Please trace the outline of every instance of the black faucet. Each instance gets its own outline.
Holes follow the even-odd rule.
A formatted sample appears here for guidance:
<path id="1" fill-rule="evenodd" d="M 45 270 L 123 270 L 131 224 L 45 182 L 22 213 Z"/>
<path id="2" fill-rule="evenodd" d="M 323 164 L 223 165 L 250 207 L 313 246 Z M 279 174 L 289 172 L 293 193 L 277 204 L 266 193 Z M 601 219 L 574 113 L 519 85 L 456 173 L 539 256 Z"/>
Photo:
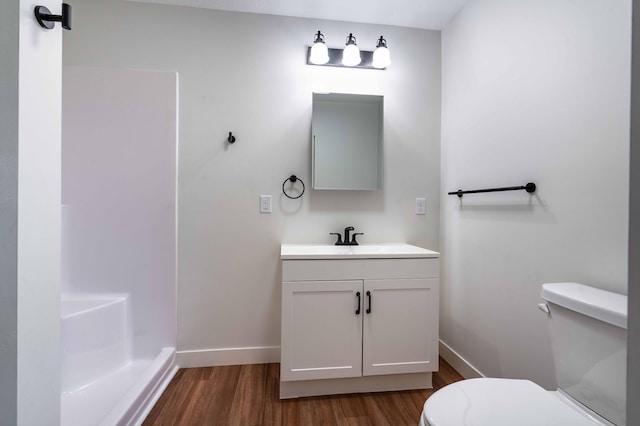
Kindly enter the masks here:
<path id="1" fill-rule="evenodd" d="M 340 233 L 330 233 L 330 235 L 337 235 L 337 240 L 335 245 L 339 246 L 344 245 L 359 245 L 356 239 L 356 235 L 363 235 L 363 233 L 354 233 L 351 237 L 350 231 L 354 231 L 354 227 L 349 226 L 344 229 L 344 241 Z"/>
<path id="2" fill-rule="evenodd" d="M 355 228 L 353 226 L 349 226 L 344 229 L 344 244 L 347 245 L 351 245 L 350 240 L 350 233 L 352 230 L 353 232 Z"/>

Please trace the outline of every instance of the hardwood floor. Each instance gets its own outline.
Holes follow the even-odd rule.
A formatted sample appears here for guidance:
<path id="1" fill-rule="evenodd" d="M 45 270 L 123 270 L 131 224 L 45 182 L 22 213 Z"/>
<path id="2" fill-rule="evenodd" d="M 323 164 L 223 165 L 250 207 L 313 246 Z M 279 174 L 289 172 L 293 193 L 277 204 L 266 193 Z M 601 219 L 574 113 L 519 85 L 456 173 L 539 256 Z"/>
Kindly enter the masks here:
<path id="1" fill-rule="evenodd" d="M 262 364 L 183 369 L 179 370 L 142 425 L 223 425 L 240 426 L 263 425 L 370 425 L 417 426 L 425 400 L 437 389 L 463 379 L 456 371 L 440 358 L 440 371 L 433 375 L 434 389 L 392 392 L 341 395 L 279 400 L 279 364 Z"/>

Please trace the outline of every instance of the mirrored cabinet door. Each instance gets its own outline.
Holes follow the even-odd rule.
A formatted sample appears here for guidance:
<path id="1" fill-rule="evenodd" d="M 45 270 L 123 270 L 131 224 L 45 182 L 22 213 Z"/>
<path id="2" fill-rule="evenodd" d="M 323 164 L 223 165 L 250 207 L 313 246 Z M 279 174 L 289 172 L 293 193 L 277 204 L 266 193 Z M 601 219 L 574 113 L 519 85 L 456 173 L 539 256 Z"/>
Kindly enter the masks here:
<path id="1" fill-rule="evenodd" d="M 383 96 L 340 94 L 335 93 L 323 94 L 313 93 L 312 143 L 312 188 L 318 190 L 376 190 L 382 188 L 382 150 Z"/>

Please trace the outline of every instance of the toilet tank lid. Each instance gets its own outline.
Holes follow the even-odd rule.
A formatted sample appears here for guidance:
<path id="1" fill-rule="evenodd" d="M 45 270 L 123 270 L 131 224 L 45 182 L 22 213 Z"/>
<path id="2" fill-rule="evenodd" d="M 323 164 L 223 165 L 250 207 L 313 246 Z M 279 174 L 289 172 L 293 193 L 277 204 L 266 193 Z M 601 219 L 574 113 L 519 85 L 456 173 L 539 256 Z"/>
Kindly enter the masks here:
<path id="1" fill-rule="evenodd" d="M 549 302 L 611 324 L 624 329 L 627 329 L 627 296 L 587 286 L 582 284 L 571 282 L 563 283 L 546 283 L 542 285 L 541 297 Z"/>

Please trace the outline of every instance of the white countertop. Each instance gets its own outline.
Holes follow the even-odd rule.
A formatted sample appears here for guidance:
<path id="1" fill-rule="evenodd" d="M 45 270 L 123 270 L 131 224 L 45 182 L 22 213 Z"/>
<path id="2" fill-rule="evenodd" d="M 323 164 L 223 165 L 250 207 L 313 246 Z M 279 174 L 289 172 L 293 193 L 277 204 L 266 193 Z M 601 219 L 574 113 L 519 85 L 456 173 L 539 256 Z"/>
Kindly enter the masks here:
<path id="1" fill-rule="evenodd" d="M 438 258 L 440 254 L 438 252 L 407 244 L 400 243 L 396 244 L 366 244 L 355 246 L 339 246 L 323 244 L 281 244 L 281 260 L 287 260 L 322 259 L 344 259 L 367 258 Z"/>

